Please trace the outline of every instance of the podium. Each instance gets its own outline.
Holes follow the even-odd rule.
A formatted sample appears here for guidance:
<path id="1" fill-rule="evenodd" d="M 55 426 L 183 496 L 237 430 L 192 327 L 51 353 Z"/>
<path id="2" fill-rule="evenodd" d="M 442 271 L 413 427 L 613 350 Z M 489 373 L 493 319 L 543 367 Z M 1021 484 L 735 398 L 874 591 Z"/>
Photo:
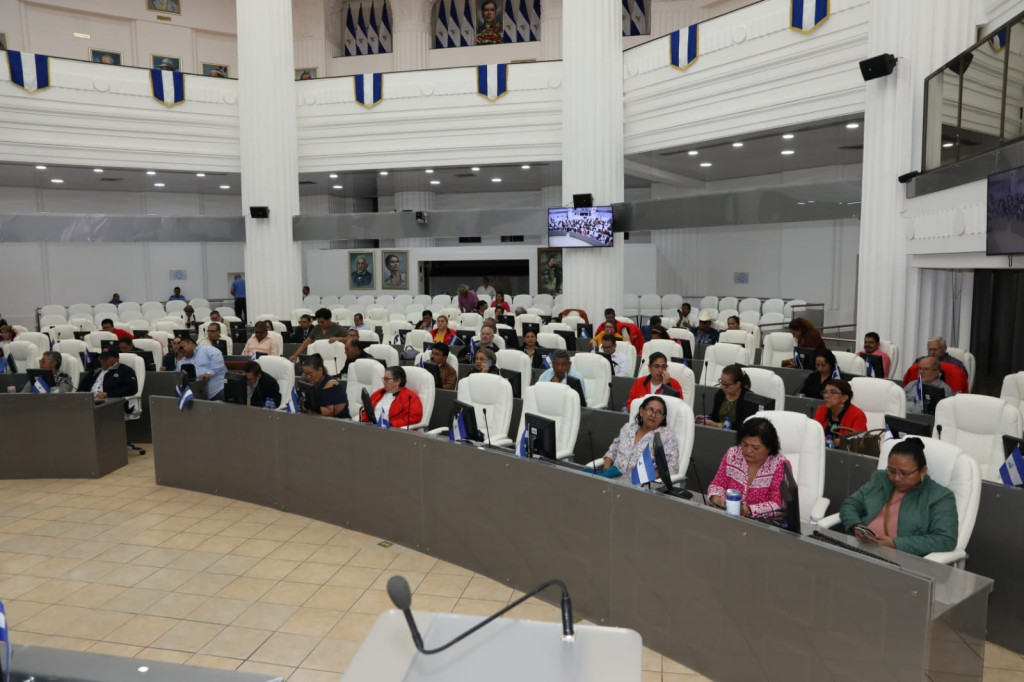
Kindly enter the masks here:
<path id="1" fill-rule="evenodd" d="M 421 654 L 416 650 L 402 611 L 390 610 L 380 615 L 345 673 L 345 682 L 478 682 L 485 679 L 491 682 L 639 682 L 641 678 L 642 639 L 636 631 L 620 628 L 576 625 L 574 641 L 563 641 L 561 623 L 519 620 L 504 618 L 495 621 L 444 651 L 430 656 Z M 418 612 L 413 612 L 427 649 L 440 646 L 482 621 L 484 617 Z"/>

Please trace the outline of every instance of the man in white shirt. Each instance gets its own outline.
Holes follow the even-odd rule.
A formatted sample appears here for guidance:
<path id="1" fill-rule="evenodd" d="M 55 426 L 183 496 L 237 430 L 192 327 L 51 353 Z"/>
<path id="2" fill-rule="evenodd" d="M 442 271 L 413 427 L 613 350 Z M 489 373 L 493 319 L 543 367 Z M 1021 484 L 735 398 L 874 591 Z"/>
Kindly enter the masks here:
<path id="1" fill-rule="evenodd" d="M 348 328 L 351 330 L 368 330 L 371 328 L 364 323 L 364 319 L 363 315 L 359 313 L 355 313 L 353 317 L 353 324 Z"/>
<path id="2" fill-rule="evenodd" d="M 617 341 L 611 336 L 606 335 L 602 338 L 601 347 L 601 354 L 608 358 L 612 365 L 612 372 L 613 376 L 632 376 L 628 365 L 628 361 L 624 354 L 617 350 Z"/>
<path id="3" fill-rule="evenodd" d="M 692 312 L 691 305 L 688 303 L 683 303 L 679 311 L 679 318 L 675 325 L 678 328 L 689 328 L 698 326 L 698 316 Z"/>
<path id="4" fill-rule="evenodd" d="M 488 277 L 483 277 L 481 286 L 477 288 L 476 293 L 478 295 L 486 295 L 490 296 L 492 301 L 496 294 L 496 291 L 494 287 L 490 285 L 490 281 Z"/>

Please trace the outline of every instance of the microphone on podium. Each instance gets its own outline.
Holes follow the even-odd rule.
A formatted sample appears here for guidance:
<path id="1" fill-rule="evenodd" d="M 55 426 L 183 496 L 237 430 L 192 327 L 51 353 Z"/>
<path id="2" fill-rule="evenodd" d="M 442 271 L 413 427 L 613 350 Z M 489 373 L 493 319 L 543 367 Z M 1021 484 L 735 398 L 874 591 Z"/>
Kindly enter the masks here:
<path id="1" fill-rule="evenodd" d="M 387 592 L 393 604 L 404 614 L 412 636 L 414 644 L 420 653 L 427 655 L 438 653 L 445 650 L 493 621 L 550 586 L 557 585 L 561 587 L 562 596 L 561 605 L 563 641 L 574 641 L 571 602 L 567 587 L 562 581 L 555 579 L 547 581 L 478 624 L 441 646 L 430 649 L 424 648 L 423 642 L 411 611 L 411 591 L 408 583 L 404 577 L 396 575 L 390 578 L 387 584 Z"/>
<path id="2" fill-rule="evenodd" d="M 941 441 L 942 433 L 942 426 L 941 424 L 937 424 L 935 428 L 936 428 L 937 434 L 937 439 Z"/>

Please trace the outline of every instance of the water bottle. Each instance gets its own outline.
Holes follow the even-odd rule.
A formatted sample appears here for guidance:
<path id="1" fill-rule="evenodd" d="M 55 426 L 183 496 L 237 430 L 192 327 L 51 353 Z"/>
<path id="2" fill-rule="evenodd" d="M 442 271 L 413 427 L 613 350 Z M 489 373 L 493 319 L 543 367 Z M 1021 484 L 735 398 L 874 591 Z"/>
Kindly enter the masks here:
<path id="1" fill-rule="evenodd" d="M 727 416 L 723 421 L 723 429 L 730 430 L 731 430 L 732 426 L 731 418 Z"/>
<path id="2" fill-rule="evenodd" d="M 726 492 L 726 512 L 731 515 L 736 516 L 741 516 L 741 504 L 742 496 L 740 491 L 735 489 L 728 489 Z"/>
<path id="3" fill-rule="evenodd" d="M 276 409 L 276 404 L 273 399 L 268 397 L 265 402 L 264 408 L 266 409 L 272 410 Z"/>

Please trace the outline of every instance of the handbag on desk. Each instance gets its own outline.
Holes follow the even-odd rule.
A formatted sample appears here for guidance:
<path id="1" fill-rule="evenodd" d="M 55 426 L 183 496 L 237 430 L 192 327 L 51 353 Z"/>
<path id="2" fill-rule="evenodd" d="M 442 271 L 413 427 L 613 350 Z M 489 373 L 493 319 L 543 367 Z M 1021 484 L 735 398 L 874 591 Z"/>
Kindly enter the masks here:
<path id="1" fill-rule="evenodd" d="M 831 433 L 835 438 L 835 449 L 876 457 L 880 456 L 880 445 L 885 432 L 885 428 L 861 431 L 856 431 L 848 427 L 840 426 L 832 429 Z"/>

